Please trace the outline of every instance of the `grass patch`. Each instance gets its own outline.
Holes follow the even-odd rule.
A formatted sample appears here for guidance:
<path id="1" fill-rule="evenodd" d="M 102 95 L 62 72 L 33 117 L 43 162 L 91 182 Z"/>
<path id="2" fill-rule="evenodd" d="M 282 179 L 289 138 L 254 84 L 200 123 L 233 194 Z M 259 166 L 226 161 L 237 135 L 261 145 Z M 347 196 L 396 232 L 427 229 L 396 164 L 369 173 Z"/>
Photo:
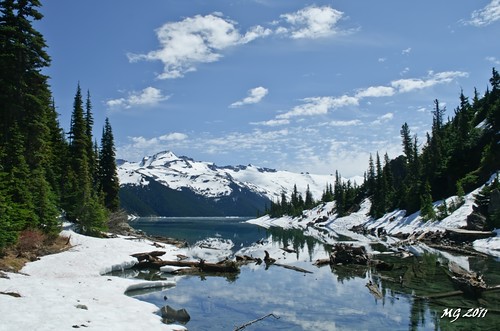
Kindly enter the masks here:
<path id="1" fill-rule="evenodd" d="M 0 270 L 11 272 L 19 272 L 24 267 L 26 263 L 38 260 L 41 256 L 58 253 L 66 250 L 71 247 L 70 242 L 68 237 L 46 235 L 46 234 L 39 230 L 26 229 L 20 235 L 18 241 L 15 245 L 3 249 L 0 253 Z"/>

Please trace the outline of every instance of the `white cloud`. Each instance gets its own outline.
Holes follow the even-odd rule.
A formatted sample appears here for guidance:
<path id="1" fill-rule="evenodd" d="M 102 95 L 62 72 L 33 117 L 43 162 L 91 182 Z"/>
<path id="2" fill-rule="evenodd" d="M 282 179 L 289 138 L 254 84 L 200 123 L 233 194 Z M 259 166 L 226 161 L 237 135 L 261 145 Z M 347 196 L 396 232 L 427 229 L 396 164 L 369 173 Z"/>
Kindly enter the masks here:
<path id="1" fill-rule="evenodd" d="M 295 39 L 306 38 L 319 38 L 333 35 L 337 33 L 336 25 L 343 16 L 343 12 L 339 11 L 328 6 L 316 7 L 318 6 L 309 6 L 294 13 L 290 13 L 281 15 L 280 18 L 284 19 L 290 26 L 289 28 L 279 27 L 275 32 L 290 34 L 291 37 Z"/>
<path id="2" fill-rule="evenodd" d="M 375 121 L 372 122 L 372 124 L 381 124 L 389 121 L 393 119 L 394 118 L 394 114 L 390 112 L 378 117 Z"/>
<path id="3" fill-rule="evenodd" d="M 496 65 L 500 65 L 500 60 L 493 56 L 489 56 L 485 58 L 487 61 L 491 62 Z"/>
<path id="4" fill-rule="evenodd" d="M 177 22 L 168 22 L 156 30 L 156 32 L 160 45 L 160 49 L 144 54 L 128 54 L 128 58 L 132 62 L 143 60 L 152 61 L 160 60 L 164 65 L 164 71 L 157 77 L 161 79 L 170 79 L 183 77 L 186 72 L 196 71 L 196 65 L 200 63 L 208 63 L 217 61 L 222 57 L 221 51 L 227 48 L 237 45 L 247 43 L 257 38 L 266 36 L 270 34 L 271 30 L 257 26 L 252 28 L 243 36 L 236 27 L 236 23 L 220 16 L 220 12 L 204 16 L 198 15 Z"/>
<path id="5" fill-rule="evenodd" d="M 179 141 L 187 139 L 188 137 L 187 135 L 182 133 L 175 132 L 173 133 L 167 134 L 159 137 L 159 140 L 162 141 Z"/>
<path id="6" fill-rule="evenodd" d="M 408 79 L 404 79 L 396 80 L 391 82 L 391 86 L 396 89 L 399 93 L 403 93 L 426 88 L 431 87 L 435 85 L 441 84 L 448 83 L 460 77 L 468 77 L 468 73 L 464 72 L 456 71 L 450 71 L 435 73 L 431 71 L 427 78 L 421 79 L 412 78 Z"/>
<path id="7" fill-rule="evenodd" d="M 479 10 L 474 11 L 471 15 L 471 19 L 469 21 L 465 21 L 465 24 L 467 24 L 478 27 L 486 26 L 496 21 L 500 20 L 500 0 L 493 0 L 483 8 Z"/>
<path id="8" fill-rule="evenodd" d="M 233 103 L 229 106 L 233 108 L 238 107 L 249 104 L 254 104 L 260 102 L 268 93 L 268 89 L 265 88 L 261 86 L 248 90 L 248 96 L 241 100 Z"/>
<path id="9" fill-rule="evenodd" d="M 270 120 L 261 122 L 251 122 L 250 124 L 254 125 L 271 126 L 277 126 L 286 125 L 290 123 L 291 122 L 287 119 L 274 119 Z"/>
<path id="10" fill-rule="evenodd" d="M 395 89 L 391 87 L 385 86 L 372 86 L 374 87 L 369 87 L 358 91 L 355 96 L 356 98 L 375 97 L 384 97 L 393 96 L 395 93 Z"/>
<path id="11" fill-rule="evenodd" d="M 295 107 L 290 111 L 279 115 L 275 118 L 282 119 L 288 119 L 292 117 L 301 116 L 305 116 L 322 115 L 327 114 L 330 109 L 335 109 L 351 105 L 358 105 L 358 99 L 354 97 L 345 95 L 338 97 L 315 97 L 307 98 L 303 99 L 304 103 Z"/>
<path id="12" fill-rule="evenodd" d="M 153 87 L 148 87 L 138 92 L 130 92 L 127 98 L 121 98 L 109 100 L 106 103 L 109 108 L 113 110 L 120 109 L 129 109 L 134 107 L 149 106 L 153 106 L 158 104 L 162 101 L 166 100 L 171 96 L 164 96 L 160 90 Z"/>
<path id="13" fill-rule="evenodd" d="M 402 54 L 405 55 L 409 54 L 411 51 L 412 50 L 410 46 L 409 48 L 402 50 Z"/>
<path id="14" fill-rule="evenodd" d="M 327 124 L 334 127 L 341 127 L 354 126 L 361 125 L 361 121 L 357 119 L 356 120 L 342 121 L 331 121 L 331 122 Z"/>

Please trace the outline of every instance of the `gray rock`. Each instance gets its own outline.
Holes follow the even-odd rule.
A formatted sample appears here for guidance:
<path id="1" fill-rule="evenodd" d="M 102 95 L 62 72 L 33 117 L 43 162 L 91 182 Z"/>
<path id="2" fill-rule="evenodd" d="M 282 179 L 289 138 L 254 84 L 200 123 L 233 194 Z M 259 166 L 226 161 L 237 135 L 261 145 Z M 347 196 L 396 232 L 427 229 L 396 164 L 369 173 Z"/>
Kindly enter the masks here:
<path id="1" fill-rule="evenodd" d="M 164 306 L 160 310 L 162 317 L 168 321 L 175 321 L 179 322 L 186 323 L 190 320 L 190 316 L 186 309 L 182 308 L 182 309 L 177 310 L 168 305 Z"/>

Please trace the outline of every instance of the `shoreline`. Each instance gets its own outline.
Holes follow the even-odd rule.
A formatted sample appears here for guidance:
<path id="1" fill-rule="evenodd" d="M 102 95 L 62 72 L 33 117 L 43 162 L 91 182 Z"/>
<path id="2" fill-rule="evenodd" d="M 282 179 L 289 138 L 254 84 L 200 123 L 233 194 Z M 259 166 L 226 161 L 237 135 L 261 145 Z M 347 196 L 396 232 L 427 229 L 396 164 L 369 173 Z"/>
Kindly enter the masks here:
<path id="1" fill-rule="evenodd" d="M 163 323 L 157 306 L 126 295 L 127 290 L 157 287 L 164 288 L 173 287 L 181 276 L 175 276 L 173 281 L 162 281 L 152 282 L 105 275 L 111 271 L 127 269 L 136 264 L 137 260 L 132 254 L 160 249 L 166 252 L 162 259 L 175 260 L 178 254 L 216 258 L 211 252 L 205 252 L 185 246 L 182 241 L 176 240 L 165 242 L 158 238 L 135 232 L 103 238 L 88 237 L 74 232 L 67 223 L 60 236 L 70 237 L 71 248 L 60 253 L 43 256 L 37 261 L 28 263 L 19 273 L 4 273 L 8 278 L 0 278 L 0 310 L 0 314 L 4 317 L 0 326 L 0 331 L 8 331 L 20 328 L 30 330 L 64 330 L 90 327 L 95 330 L 135 330 L 139 329 L 176 331 L 187 330 L 185 326 Z M 301 229 L 306 234 L 327 244 L 335 242 L 344 235 L 353 239 L 349 242 L 368 246 L 372 243 L 383 243 L 388 246 L 393 245 L 400 240 L 392 236 L 398 233 L 436 232 L 459 228 L 465 224 L 465 218 L 471 211 L 476 190 L 465 196 L 465 204 L 441 221 L 423 222 L 419 214 L 404 216 L 402 211 L 394 211 L 377 220 L 370 219 L 366 215 L 370 207 L 369 200 L 362 203 L 360 210 L 348 216 L 339 218 L 331 214 L 335 203 L 326 203 L 306 212 L 299 218 L 285 217 L 272 219 L 267 216 L 246 221 L 267 228 L 272 226 Z M 496 229 L 496 237 L 474 240 L 473 245 L 474 249 L 500 260 L 500 230 Z M 373 234 L 361 234 L 351 231 L 354 226 L 362 226 L 369 230 L 375 230 Z M 260 253 L 269 246 L 244 247 L 243 252 Z M 418 252 L 419 240 L 415 240 L 403 248 L 413 253 Z M 377 233 L 379 228 L 388 233 L 385 239 Z M 280 248 L 274 247 L 271 253 L 278 254 Z M 20 296 L 2 295 L 6 293 L 14 293 Z"/>
<path id="2" fill-rule="evenodd" d="M 37 261 L 28 263 L 19 273 L 4 273 L 9 278 L 0 278 L 0 292 L 18 293 L 19 297 L 8 295 L 0 295 L 0 314 L 2 318 L 0 330 L 10 331 L 21 328 L 25 330 L 66 330 L 89 327 L 95 330 L 106 330 L 115 329 L 135 331 L 139 329 L 176 331 L 187 330 L 184 326 L 164 324 L 156 306 L 125 295 L 126 290 L 142 288 L 175 286 L 175 281 L 161 282 L 148 282 L 104 275 L 109 272 L 129 268 L 138 261 L 130 254 L 152 250 L 154 242 L 144 239 L 130 240 L 125 236 L 103 239 L 84 236 L 76 233 L 67 226 L 60 234 L 66 237 L 71 236 L 70 241 L 72 246 L 69 250 L 56 254 L 43 256 Z M 165 243 L 164 249 L 168 258 L 175 258 L 181 249 Z"/>

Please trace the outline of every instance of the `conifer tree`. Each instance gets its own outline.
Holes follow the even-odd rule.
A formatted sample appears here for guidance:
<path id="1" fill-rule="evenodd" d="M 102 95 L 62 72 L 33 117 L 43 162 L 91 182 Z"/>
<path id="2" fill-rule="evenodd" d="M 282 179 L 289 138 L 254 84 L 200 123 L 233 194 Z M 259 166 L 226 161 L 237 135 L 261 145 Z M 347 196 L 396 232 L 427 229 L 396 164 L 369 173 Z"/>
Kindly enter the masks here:
<path id="1" fill-rule="evenodd" d="M 58 212 L 56 208 L 57 200 L 47 179 L 47 172 L 51 167 L 51 159 L 50 130 L 48 126 L 50 110 L 51 96 L 48 84 L 48 77 L 40 73 L 42 69 L 50 64 L 50 58 L 45 51 L 46 45 L 43 36 L 33 28 L 32 21 L 39 20 L 43 17 L 35 8 L 40 6 L 40 2 L 35 0 L 23 1 L 5 0 L 0 3 L 1 16 L 0 21 L 0 73 L 0 110 L 0 150 L 10 145 L 18 145 L 22 149 L 29 176 L 22 181 L 18 179 L 20 186 L 31 187 L 29 193 L 32 206 L 25 206 L 37 216 L 27 222 L 25 226 L 30 227 L 42 226 L 47 232 L 54 232 L 59 229 L 55 220 Z M 6 168 L 14 172 L 18 170 L 19 165 L 13 163 L 9 164 L 9 157 L 0 151 L 3 157 L 0 161 Z"/>
<path id="2" fill-rule="evenodd" d="M 80 85 L 78 84 L 74 100 L 71 125 L 70 129 L 71 139 L 69 147 L 69 155 L 71 162 L 68 171 L 68 179 L 66 191 L 68 195 L 65 200 L 65 204 L 67 215 L 69 219 L 76 222 L 81 232 L 87 234 L 96 235 L 107 227 L 105 223 L 107 218 L 106 210 L 101 202 L 100 194 L 96 188 L 92 185 L 93 181 L 92 171 L 89 167 L 89 158 L 88 154 L 89 150 L 93 153 L 93 148 L 89 148 L 89 144 L 93 141 L 87 136 L 88 123 L 85 118 Z"/>
<path id="3" fill-rule="evenodd" d="M 108 118 L 106 118 L 101 141 L 101 147 L 99 155 L 99 176 L 100 186 L 104 196 L 104 203 L 107 209 L 111 211 L 117 211 L 119 207 L 119 182 L 116 165 L 116 156 L 114 143 L 114 139 L 111 126 Z"/>
<path id="4" fill-rule="evenodd" d="M 311 193 L 309 185 L 307 185 L 306 194 L 305 193 L 304 209 L 309 209 L 313 208 L 315 203 L 313 197 L 312 193 Z"/>

